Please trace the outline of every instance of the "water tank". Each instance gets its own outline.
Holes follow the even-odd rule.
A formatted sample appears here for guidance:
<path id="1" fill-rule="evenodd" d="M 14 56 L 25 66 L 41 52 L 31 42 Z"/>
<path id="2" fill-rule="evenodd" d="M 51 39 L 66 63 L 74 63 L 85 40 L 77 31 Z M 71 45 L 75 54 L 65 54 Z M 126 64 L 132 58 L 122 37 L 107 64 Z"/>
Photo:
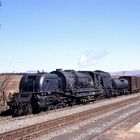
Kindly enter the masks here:
<path id="1" fill-rule="evenodd" d="M 112 85 L 114 89 L 126 89 L 128 86 L 128 81 L 125 79 L 112 79 Z"/>

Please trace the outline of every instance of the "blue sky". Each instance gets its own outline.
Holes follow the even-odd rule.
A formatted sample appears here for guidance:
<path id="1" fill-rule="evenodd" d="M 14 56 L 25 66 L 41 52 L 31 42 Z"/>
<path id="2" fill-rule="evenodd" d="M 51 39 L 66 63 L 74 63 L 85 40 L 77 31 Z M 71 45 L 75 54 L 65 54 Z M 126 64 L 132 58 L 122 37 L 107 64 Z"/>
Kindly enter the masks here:
<path id="1" fill-rule="evenodd" d="M 39 70 L 52 71 L 57 68 L 81 70 L 94 70 L 99 69 L 111 72 L 115 71 L 132 70 L 136 70 L 140 69 L 140 28 L 140 0 L 13 0 L 2 0 L 2 6 L 0 9 L 0 25 L 1 23 L 0 32 L 0 72 L 24 72 L 32 70 Z"/>

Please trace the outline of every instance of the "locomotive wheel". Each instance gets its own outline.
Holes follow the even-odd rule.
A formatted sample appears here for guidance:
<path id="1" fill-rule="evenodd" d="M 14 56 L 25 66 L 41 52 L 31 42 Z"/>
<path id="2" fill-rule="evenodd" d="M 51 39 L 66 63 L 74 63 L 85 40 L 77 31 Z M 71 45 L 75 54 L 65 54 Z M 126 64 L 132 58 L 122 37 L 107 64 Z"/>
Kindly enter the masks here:
<path id="1" fill-rule="evenodd" d="M 112 93 L 111 92 L 107 92 L 107 98 L 111 98 L 112 97 Z"/>
<path id="2" fill-rule="evenodd" d="M 70 106 L 68 104 L 68 100 L 66 99 L 63 100 L 63 105 L 61 106 L 66 107 Z"/>
<path id="3" fill-rule="evenodd" d="M 26 109 L 27 113 L 26 114 L 28 115 L 33 113 L 33 112 L 31 104 L 29 104 Z"/>
<path id="4" fill-rule="evenodd" d="M 73 106 L 77 104 L 77 103 L 76 99 L 72 99 L 70 105 L 71 106 Z"/>
<path id="5" fill-rule="evenodd" d="M 49 105 L 48 108 L 48 110 L 53 110 L 54 106 L 53 105 Z"/>
<path id="6" fill-rule="evenodd" d="M 35 114 L 42 112 L 41 111 L 41 110 L 38 104 L 36 102 L 33 106 L 33 108 L 32 112 Z"/>
<path id="7" fill-rule="evenodd" d="M 57 107 L 58 109 L 63 108 L 63 105 L 62 104 L 58 104 Z"/>
<path id="8" fill-rule="evenodd" d="M 14 117 L 21 116 L 23 114 L 23 110 L 18 108 L 15 108 L 13 111 L 12 117 L 13 116 Z"/>

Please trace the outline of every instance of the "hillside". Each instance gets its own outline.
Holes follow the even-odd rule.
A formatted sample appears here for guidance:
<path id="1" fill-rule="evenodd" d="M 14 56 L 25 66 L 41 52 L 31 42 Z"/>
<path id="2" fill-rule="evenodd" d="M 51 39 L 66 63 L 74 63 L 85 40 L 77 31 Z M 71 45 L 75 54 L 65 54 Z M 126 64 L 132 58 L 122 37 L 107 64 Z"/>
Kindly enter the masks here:
<path id="1" fill-rule="evenodd" d="M 131 71 L 123 71 L 115 72 L 109 73 L 113 76 L 140 76 L 140 70 L 133 70 Z"/>

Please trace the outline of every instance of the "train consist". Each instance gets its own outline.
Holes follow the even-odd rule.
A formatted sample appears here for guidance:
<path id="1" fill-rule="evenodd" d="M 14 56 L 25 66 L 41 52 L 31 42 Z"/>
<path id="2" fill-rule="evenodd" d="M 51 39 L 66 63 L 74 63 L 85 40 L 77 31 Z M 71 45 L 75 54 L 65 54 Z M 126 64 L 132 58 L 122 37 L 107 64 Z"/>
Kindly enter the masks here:
<path id="1" fill-rule="evenodd" d="M 97 70 L 98 71 L 80 71 L 68 70 L 62 71 L 61 69 L 57 69 L 57 70 L 50 73 L 43 73 L 27 74 L 23 75 L 23 76 L 20 82 L 19 91 L 21 92 L 13 94 L 12 101 L 8 103 L 12 112 L 13 116 L 18 116 L 30 114 L 48 110 L 55 109 L 68 106 L 72 106 L 78 104 L 82 104 L 105 98 L 115 97 L 119 95 L 126 94 L 130 94 L 134 92 L 136 92 L 140 90 L 140 77 L 124 76 L 117 79 L 112 79 L 110 74 L 106 72 Z"/>

